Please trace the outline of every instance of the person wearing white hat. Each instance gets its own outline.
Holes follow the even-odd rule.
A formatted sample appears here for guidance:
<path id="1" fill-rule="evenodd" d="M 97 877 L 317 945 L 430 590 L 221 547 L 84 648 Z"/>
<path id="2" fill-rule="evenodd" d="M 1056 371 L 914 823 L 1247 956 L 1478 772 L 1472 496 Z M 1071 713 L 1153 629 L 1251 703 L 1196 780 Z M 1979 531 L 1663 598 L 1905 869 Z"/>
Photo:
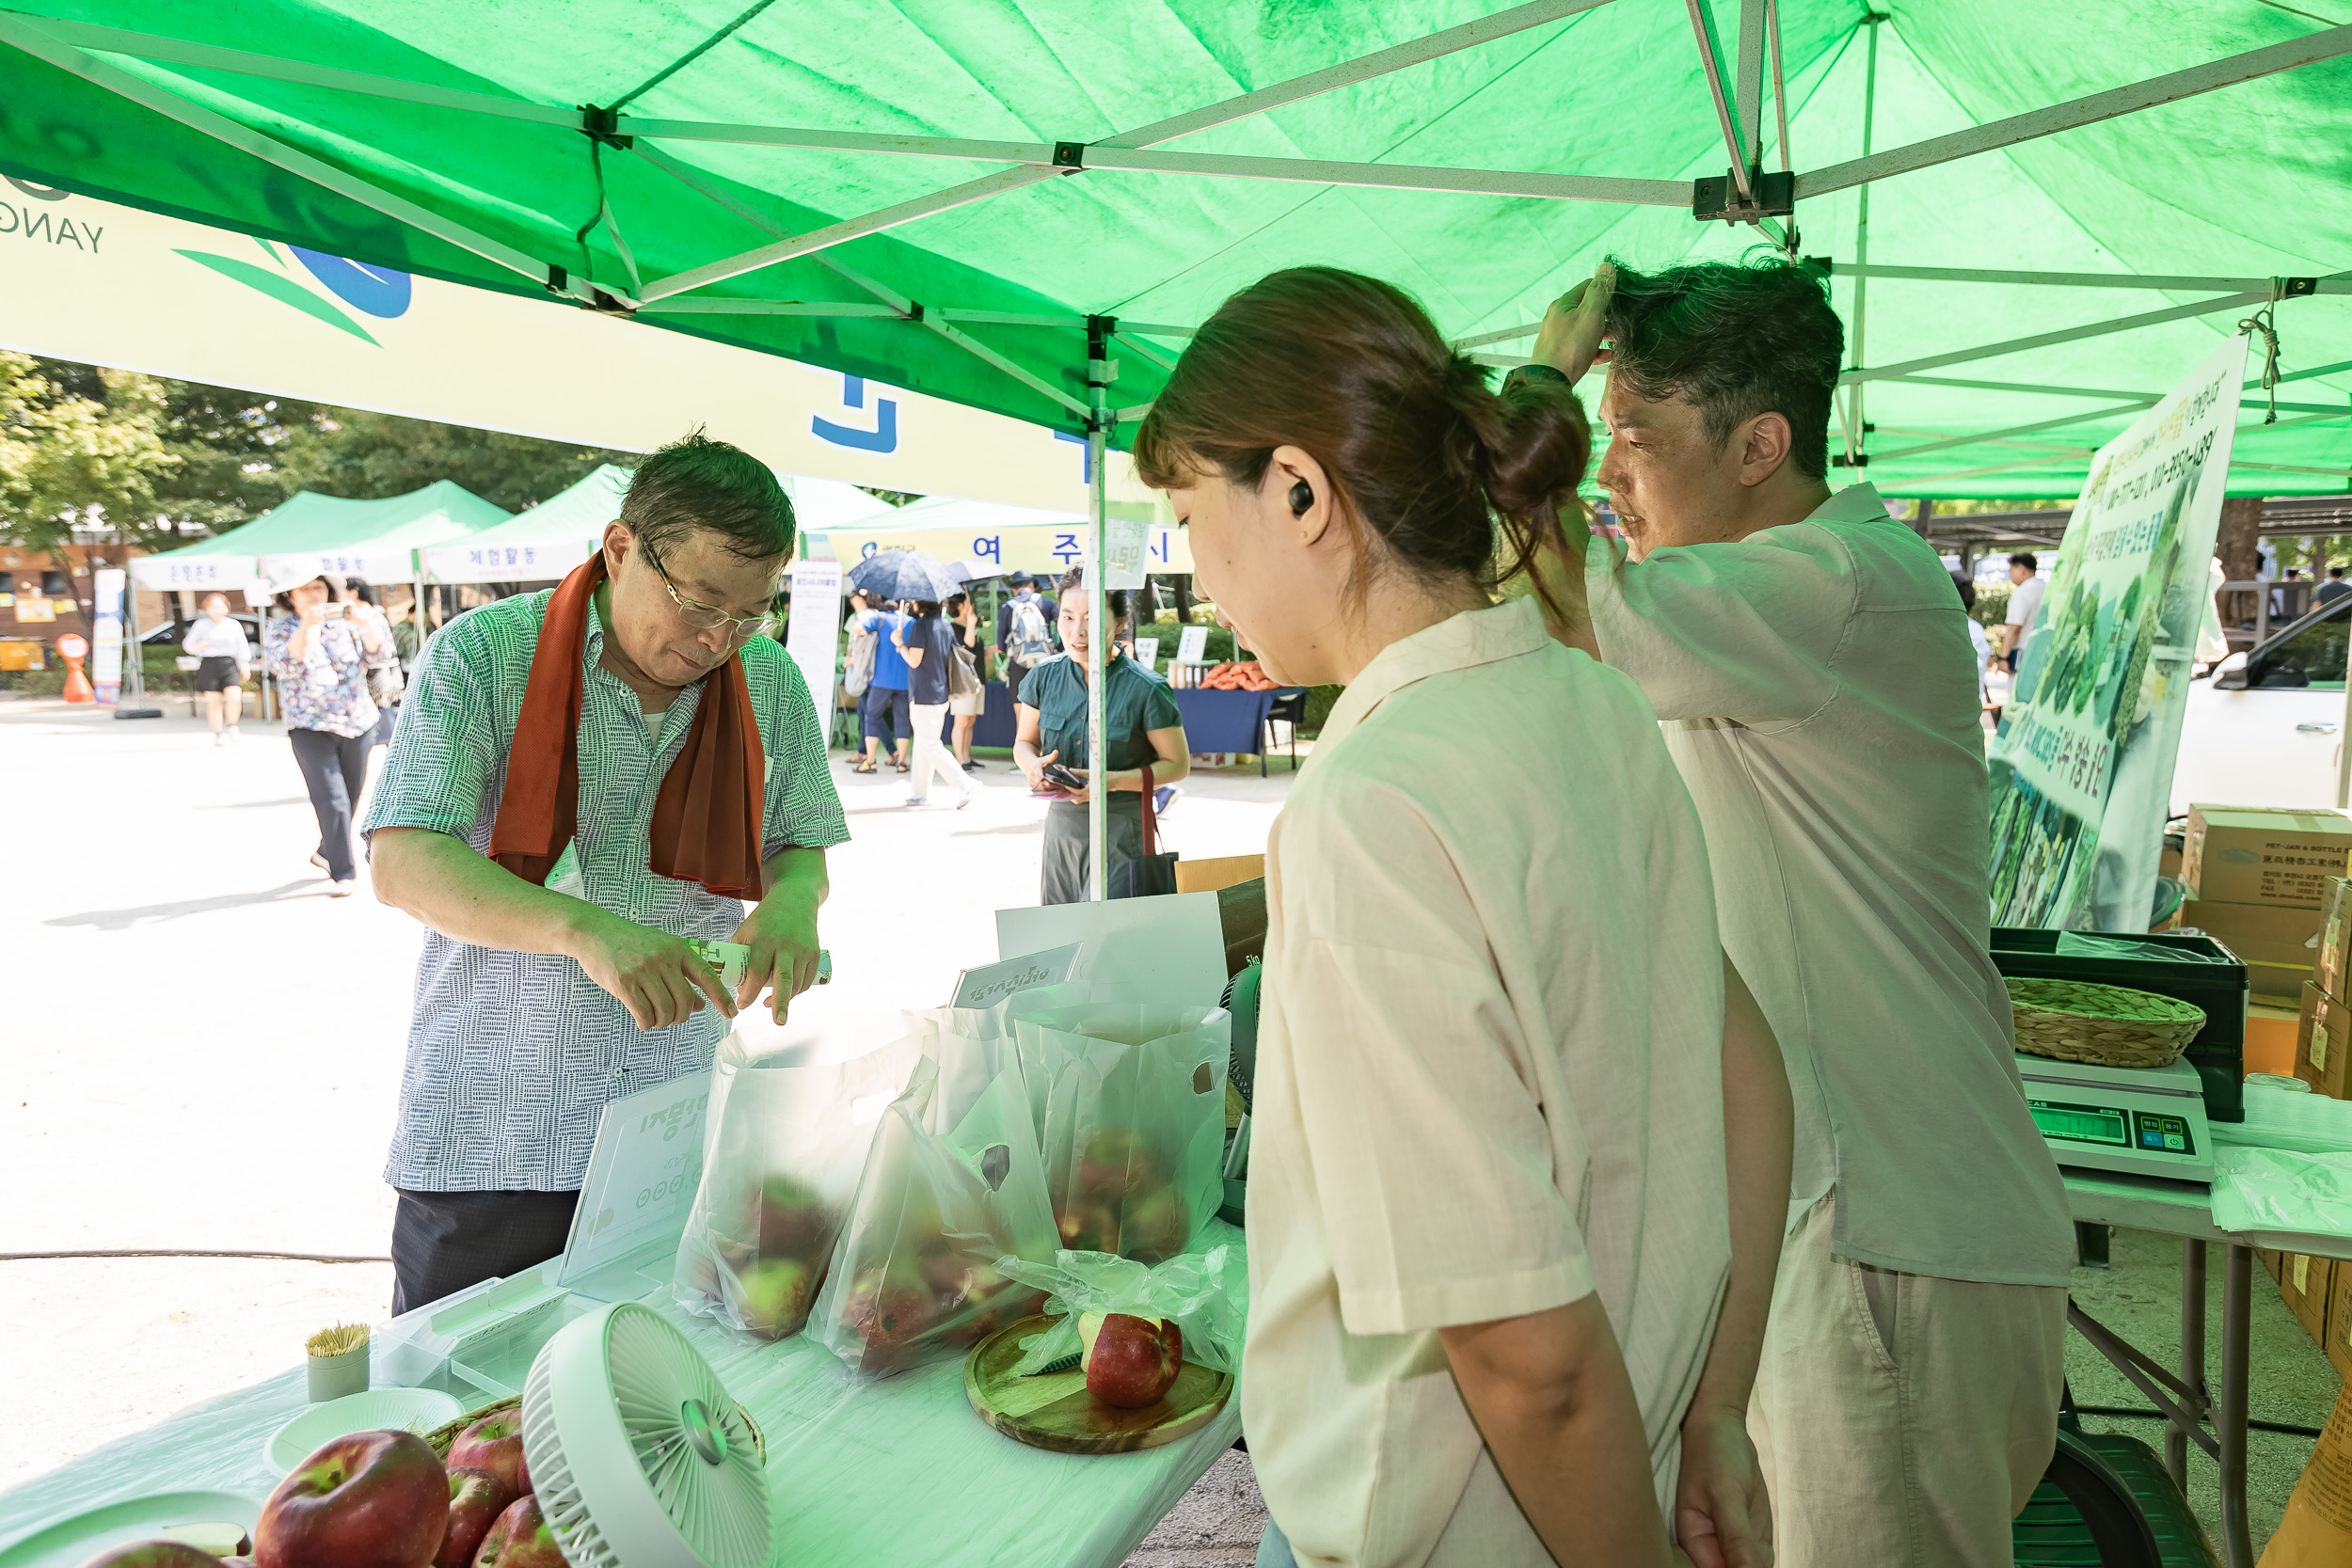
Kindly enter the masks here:
<path id="1" fill-rule="evenodd" d="M 269 621 L 262 641 L 265 662 L 279 681 L 288 736 L 316 814 L 321 838 L 311 862 L 328 871 L 331 896 L 347 896 L 356 889 L 356 864 L 352 836 L 355 807 L 363 787 L 378 711 L 369 693 L 367 669 L 390 647 L 376 617 L 351 600 L 342 578 L 297 570 L 272 581 L 276 607 L 290 613 Z"/>

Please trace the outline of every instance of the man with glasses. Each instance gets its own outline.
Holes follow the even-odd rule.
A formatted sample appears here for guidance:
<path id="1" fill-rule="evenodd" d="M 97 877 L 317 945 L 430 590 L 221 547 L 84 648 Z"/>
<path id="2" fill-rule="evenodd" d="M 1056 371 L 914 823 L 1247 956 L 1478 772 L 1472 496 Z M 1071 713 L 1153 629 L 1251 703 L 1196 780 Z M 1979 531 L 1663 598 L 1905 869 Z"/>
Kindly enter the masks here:
<path id="1" fill-rule="evenodd" d="M 766 991 L 776 1021 L 816 976 L 826 847 L 848 838 L 815 706 L 797 667 L 768 635 L 780 624 L 779 582 L 796 539 L 792 507 L 773 474 L 746 452 L 694 434 L 650 455 L 637 470 L 598 552 L 552 590 L 481 607 L 433 635 L 419 658 L 396 738 L 364 824 L 375 894 L 426 926 L 388 1180 L 400 1194 L 392 1239 L 396 1314 L 563 1251 L 603 1105 L 707 1068 L 734 1014 Z M 695 941 L 733 942 L 749 949 L 739 985 L 723 988 Z"/>

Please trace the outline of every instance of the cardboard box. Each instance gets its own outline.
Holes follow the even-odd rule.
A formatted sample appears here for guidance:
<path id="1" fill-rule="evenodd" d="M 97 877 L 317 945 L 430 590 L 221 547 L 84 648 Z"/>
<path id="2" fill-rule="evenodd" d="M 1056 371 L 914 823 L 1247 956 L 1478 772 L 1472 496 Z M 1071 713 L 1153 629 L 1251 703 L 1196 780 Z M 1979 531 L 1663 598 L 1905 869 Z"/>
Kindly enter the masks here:
<path id="1" fill-rule="evenodd" d="M 2314 984 L 2305 984 L 2298 1025 L 2295 1074 L 2318 1093 L 2339 1100 L 2346 1099 L 2347 1058 L 2352 1058 L 2352 1007 L 2328 996 Z"/>
<path id="2" fill-rule="evenodd" d="M 2281 1298 L 2312 1337 L 2314 1343 L 2324 1350 L 2328 1344 L 2328 1310 L 2336 1265 L 2330 1260 L 2290 1252 L 2286 1257 L 2280 1283 Z"/>
<path id="3" fill-rule="evenodd" d="M 2328 878 L 2320 913 L 2317 945 L 2314 950 L 2315 969 L 2314 978 L 2324 991 L 2337 1000 L 2346 1000 L 2347 986 L 2352 984 L 2352 879 L 2334 877 Z"/>
<path id="4" fill-rule="evenodd" d="M 2198 900 L 2235 904 L 2259 904 L 2318 910 L 2328 876 L 2345 876 L 2352 867 L 2352 817 L 2331 810 L 2297 811 L 2192 804 L 2183 857 L 2183 879 Z"/>
<path id="5" fill-rule="evenodd" d="M 2194 900 L 2182 905 L 2181 926 L 2207 931 L 2246 963 L 2249 995 L 2288 1006 L 2299 1006 L 2302 985 L 2316 978 L 2317 939 L 2321 931 L 2321 911 L 2259 904 L 2236 904 Z"/>

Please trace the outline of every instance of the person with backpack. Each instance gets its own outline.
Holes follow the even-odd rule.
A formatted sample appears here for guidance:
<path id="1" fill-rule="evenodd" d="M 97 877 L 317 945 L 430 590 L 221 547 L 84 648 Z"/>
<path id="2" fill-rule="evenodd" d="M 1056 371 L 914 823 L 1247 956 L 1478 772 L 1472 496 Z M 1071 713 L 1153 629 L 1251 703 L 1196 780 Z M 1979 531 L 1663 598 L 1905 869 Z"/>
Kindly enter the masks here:
<path id="1" fill-rule="evenodd" d="M 995 644 L 1004 663 L 1008 699 L 1018 704 L 1023 679 L 1028 671 L 1057 654 L 1054 628 L 1059 613 L 1055 600 L 1035 591 L 1033 578 L 1025 571 L 1014 571 L 1007 579 L 1014 591 L 1012 596 L 998 608 Z"/>

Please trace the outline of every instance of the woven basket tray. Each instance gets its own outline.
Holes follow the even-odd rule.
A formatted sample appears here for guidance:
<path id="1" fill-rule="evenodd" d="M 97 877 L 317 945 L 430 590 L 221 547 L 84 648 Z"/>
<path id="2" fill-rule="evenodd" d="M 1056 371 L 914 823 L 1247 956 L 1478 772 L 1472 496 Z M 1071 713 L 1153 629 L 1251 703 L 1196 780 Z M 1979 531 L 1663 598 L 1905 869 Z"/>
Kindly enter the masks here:
<path id="1" fill-rule="evenodd" d="M 2179 1000 L 2136 990 L 2079 981 L 2010 978 L 2006 983 L 2013 1005 L 2017 1050 L 2047 1057 L 2115 1068 L 2152 1069 L 2170 1065 L 2205 1022 L 2203 1011 Z"/>

